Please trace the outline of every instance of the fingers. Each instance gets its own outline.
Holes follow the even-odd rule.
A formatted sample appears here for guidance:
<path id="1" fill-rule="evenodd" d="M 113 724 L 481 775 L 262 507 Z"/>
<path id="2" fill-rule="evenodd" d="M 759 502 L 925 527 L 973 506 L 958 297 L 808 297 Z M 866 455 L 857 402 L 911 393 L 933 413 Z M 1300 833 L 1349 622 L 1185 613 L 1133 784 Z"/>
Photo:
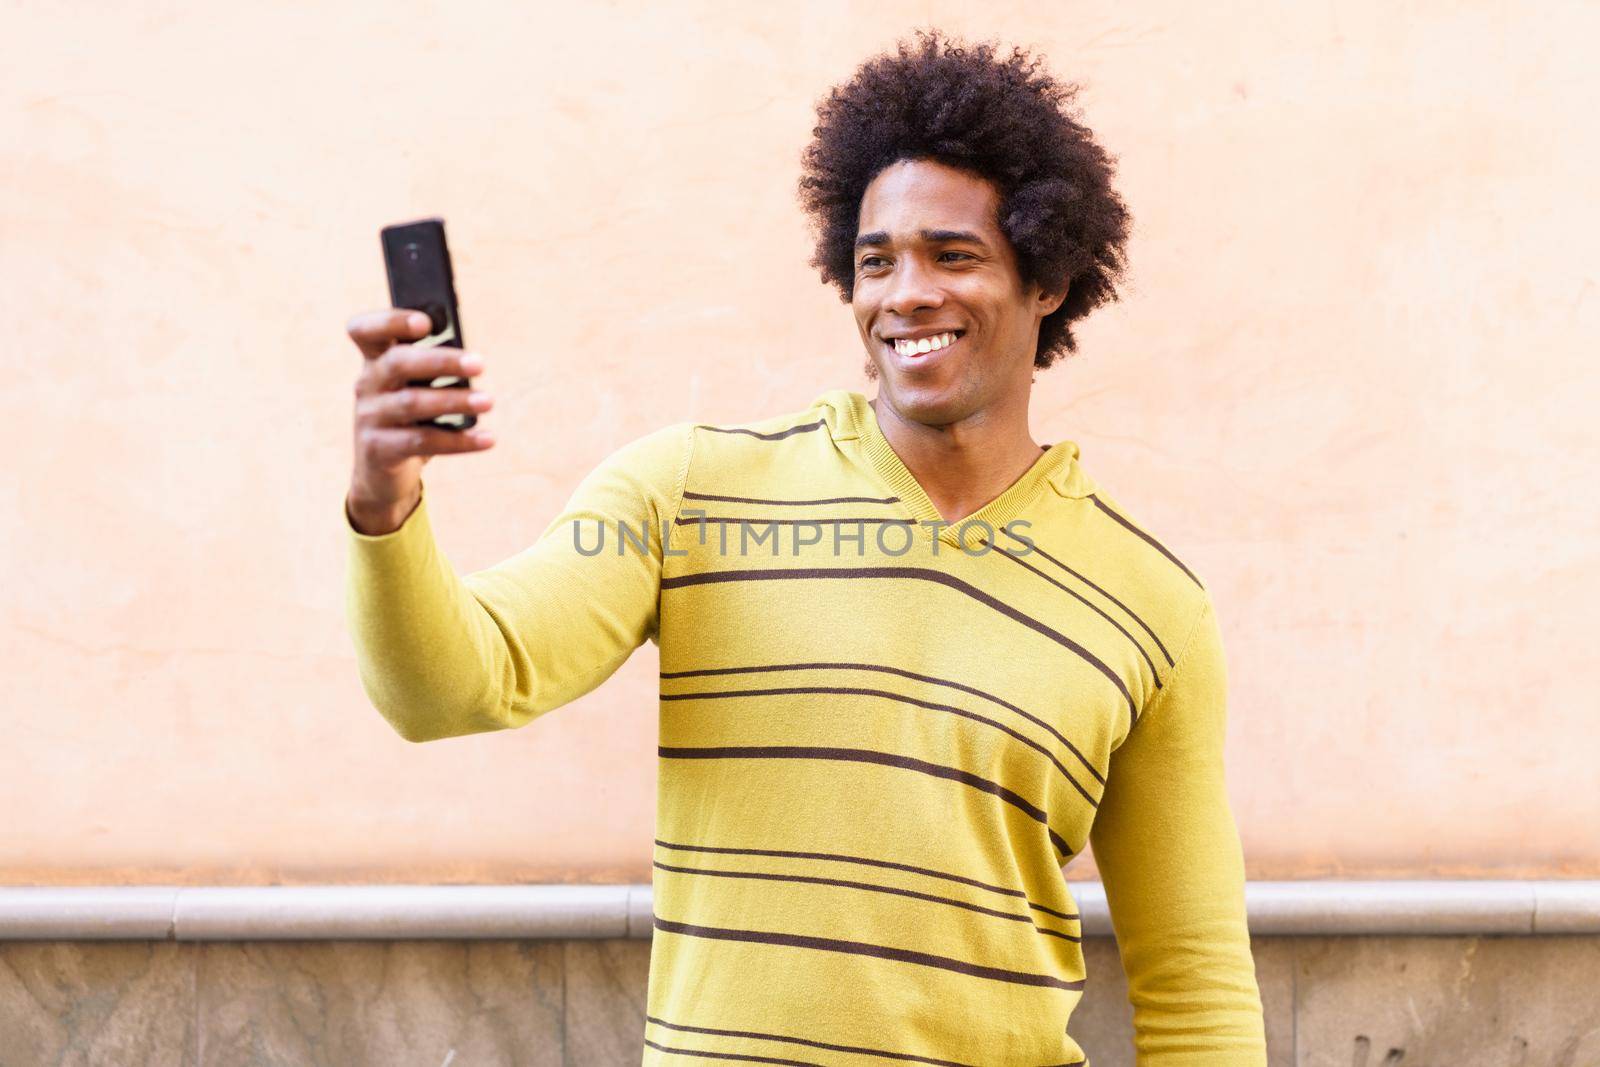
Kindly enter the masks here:
<path id="1" fill-rule="evenodd" d="M 483 372 L 484 364 L 480 355 L 449 347 L 433 347 L 417 348 L 397 343 L 379 358 L 365 361 L 355 387 L 355 396 L 362 397 L 400 389 L 413 381 L 430 381 L 442 377 L 474 378 Z"/>
<path id="2" fill-rule="evenodd" d="M 397 341 L 415 340 L 427 336 L 431 326 L 428 316 L 422 312 L 401 308 L 390 308 L 357 314 L 346 323 L 347 334 L 368 361 L 376 359 Z"/>
<path id="3" fill-rule="evenodd" d="M 432 388 L 414 387 L 375 393 L 358 399 L 356 407 L 358 420 L 365 424 L 380 426 L 402 426 L 448 414 L 485 412 L 493 406 L 492 398 L 485 392 L 453 387 Z"/>
<path id="4" fill-rule="evenodd" d="M 432 325 L 425 314 L 400 307 L 360 313 L 347 321 L 347 333 L 363 354 L 363 364 L 355 385 L 356 442 L 359 466 L 366 464 L 389 469 L 411 457 L 484 450 L 494 445 L 493 435 L 481 427 L 456 431 L 417 424 L 443 415 L 486 412 L 493 406 L 492 398 L 480 390 L 409 384 L 453 377 L 467 379 L 480 375 L 485 367 L 481 356 L 449 346 L 415 347 L 408 343 L 427 336 Z"/>
<path id="5" fill-rule="evenodd" d="M 358 460 L 376 468 L 391 467 L 411 457 L 487 450 L 494 445 L 493 435 L 479 428 L 458 432 L 428 427 L 368 425 L 361 426 L 356 437 Z"/>

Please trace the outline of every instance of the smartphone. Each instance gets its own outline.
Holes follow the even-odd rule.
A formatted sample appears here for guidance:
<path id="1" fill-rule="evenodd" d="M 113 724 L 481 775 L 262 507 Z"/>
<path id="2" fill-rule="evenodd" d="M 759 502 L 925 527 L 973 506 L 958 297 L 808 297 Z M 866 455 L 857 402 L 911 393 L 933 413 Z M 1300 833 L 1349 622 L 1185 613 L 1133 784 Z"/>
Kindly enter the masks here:
<path id="1" fill-rule="evenodd" d="M 430 316 L 431 330 L 427 336 L 410 344 L 417 347 L 441 346 L 463 348 L 464 344 L 451 263 L 442 218 L 432 217 L 383 227 L 381 237 L 392 307 L 419 310 Z M 477 420 L 475 413 L 452 413 L 417 421 L 413 424 L 458 432 L 473 427 Z M 460 376 L 446 375 L 430 379 L 408 380 L 409 387 L 468 388 L 471 380 Z"/>

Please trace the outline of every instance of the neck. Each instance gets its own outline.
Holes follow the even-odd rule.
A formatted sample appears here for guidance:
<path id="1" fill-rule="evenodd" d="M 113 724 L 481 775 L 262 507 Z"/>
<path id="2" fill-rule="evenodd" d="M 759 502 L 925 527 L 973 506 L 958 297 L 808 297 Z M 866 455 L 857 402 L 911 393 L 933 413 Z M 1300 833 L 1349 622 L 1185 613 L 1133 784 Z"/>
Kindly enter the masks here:
<path id="1" fill-rule="evenodd" d="M 959 522 L 1002 494 L 1040 459 L 1042 448 L 1031 436 L 1028 423 L 1028 391 L 1022 391 L 956 422 L 938 426 L 925 424 L 901 414 L 881 391 L 871 403 L 882 434 L 946 521 Z"/>

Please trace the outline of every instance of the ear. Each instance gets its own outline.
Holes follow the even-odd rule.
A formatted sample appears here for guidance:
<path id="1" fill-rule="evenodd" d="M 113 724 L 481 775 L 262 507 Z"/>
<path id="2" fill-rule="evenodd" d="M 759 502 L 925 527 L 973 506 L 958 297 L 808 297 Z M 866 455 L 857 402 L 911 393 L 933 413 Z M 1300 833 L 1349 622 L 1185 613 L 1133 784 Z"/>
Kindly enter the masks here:
<path id="1" fill-rule="evenodd" d="M 1063 303 L 1070 289 L 1070 280 L 1057 291 L 1047 292 L 1041 289 L 1036 291 L 1035 300 L 1035 309 L 1041 318 L 1046 317 L 1058 310 Z"/>

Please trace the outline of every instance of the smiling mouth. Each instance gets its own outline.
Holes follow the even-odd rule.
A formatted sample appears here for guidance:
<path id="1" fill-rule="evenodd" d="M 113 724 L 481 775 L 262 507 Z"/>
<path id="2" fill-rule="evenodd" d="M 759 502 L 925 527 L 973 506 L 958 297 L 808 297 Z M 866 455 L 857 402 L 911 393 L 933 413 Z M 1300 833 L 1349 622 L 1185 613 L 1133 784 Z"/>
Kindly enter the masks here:
<path id="1" fill-rule="evenodd" d="M 903 358 L 914 361 L 923 359 L 955 344 L 965 334 L 964 330 L 953 330 L 915 340 L 905 339 L 885 339 L 884 344 L 893 353 Z"/>

